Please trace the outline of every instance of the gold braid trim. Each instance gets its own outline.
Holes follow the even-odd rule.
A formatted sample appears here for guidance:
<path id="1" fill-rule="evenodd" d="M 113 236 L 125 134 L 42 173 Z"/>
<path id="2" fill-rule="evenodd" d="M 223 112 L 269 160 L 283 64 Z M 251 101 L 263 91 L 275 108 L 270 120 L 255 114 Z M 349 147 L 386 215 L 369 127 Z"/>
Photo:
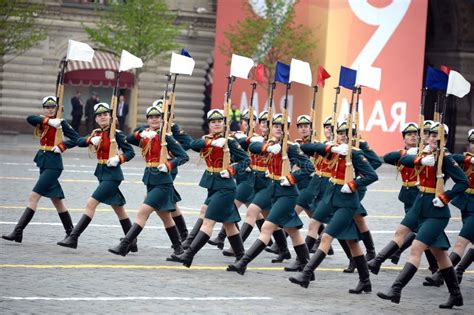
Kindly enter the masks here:
<path id="1" fill-rule="evenodd" d="M 148 153 L 149 153 L 151 149 L 152 141 L 154 139 L 149 139 L 149 140 L 143 147 L 143 139 L 141 139 L 139 145 L 142 149 L 142 156 L 145 158 Z"/>
<path id="2" fill-rule="evenodd" d="M 465 172 L 466 176 L 469 176 L 474 173 L 474 166 L 471 164 L 467 169 Z"/>
<path id="3" fill-rule="evenodd" d="M 49 129 L 49 125 L 45 125 L 43 130 L 42 126 L 43 128 L 42 124 L 39 124 L 35 126 L 34 133 L 34 138 L 38 138 L 42 139 L 45 136 Z"/>
<path id="4" fill-rule="evenodd" d="M 334 155 L 333 159 L 330 160 L 327 164 L 328 164 L 328 168 L 332 170 L 333 169 L 334 169 L 338 161 L 338 159 L 339 155 L 335 154 L 337 155 Z"/>

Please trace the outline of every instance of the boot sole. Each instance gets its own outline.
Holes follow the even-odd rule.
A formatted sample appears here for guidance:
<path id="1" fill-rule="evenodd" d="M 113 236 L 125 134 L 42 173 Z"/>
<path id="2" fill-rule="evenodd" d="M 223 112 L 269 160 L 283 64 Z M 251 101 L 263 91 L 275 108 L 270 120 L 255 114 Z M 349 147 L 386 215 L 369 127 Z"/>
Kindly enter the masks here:
<path id="1" fill-rule="evenodd" d="M 349 292 L 351 294 L 356 294 L 367 293 L 371 293 L 372 291 L 371 285 L 370 287 L 364 288 L 360 290 L 358 290 L 350 289 Z"/>
<path id="2" fill-rule="evenodd" d="M 423 286 L 432 287 L 439 287 L 444 284 L 444 280 L 443 282 L 437 282 L 432 279 L 428 277 L 426 277 L 424 283 L 423 281 Z"/>
<path id="3" fill-rule="evenodd" d="M 400 297 L 390 297 L 386 295 L 383 293 L 379 292 L 378 294 L 377 292 L 377 296 L 382 299 L 386 300 L 390 300 L 392 303 L 399 304 L 400 302 Z"/>
<path id="4" fill-rule="evenodd" d="M 234 252 L 230 252 L 230 251 L 225 250 L 221 253 L 225 256 L 228 257 L 235 257 L 235 253 Z"/>
<path id="5" fill-rule="evenodd" d="M 20 238 L 21 239 L 12 238 L 8 238 L 4 236 L 2 236 L 2 239 L 4 239 L 9 241 L 13 241 L 18 243 L 22 243 L 22 239 Z"/>
<path id="6" fill-rule="evenodd" d="M 64 244 L 66 243 L 57 242 L 57 245 L 64 247 L 70 248 L 77 249 L 77 245 L 73 246 L 75 245 Z"/>
<path id="7" fill-rule="evenodd" d="M 125 257 L 127 254 L 124 254 L 117 251 L 111 250 L 113 249 L 108 249 L 108 253 L 109 252 L 113 254 L 118 255 Z"/>
<path id="8" fill-rule="evenodd" d="M 238 274 L 243 275 L 245 274 L 245 270 L 239 269 L 232 265 L 229 265 L 226 270 L 229 271 L 237 272 Z"/>
<path id="9" fill-rule="evenodd" d="M 284 254 L 283 257 L 275 259 L 272 259 L 271 262 L 274 263 L 281 263 L 285 260 L 291 259 L 291 255 L 289 252 L 288 254 Z"/>
<path id="10" fill-rule="evenodd" d="M 307 282 L 301 282 L 296 279 L 292 277 L 291 278 L 290 276 L 289 281 L 295 284 L 299 285 L 304 288 L 308 288 L 309 284 L 309 282 L 305 283 Z"/>
<path id="11" fill-rule="evenodd" d="M 303 267 L 294 268 L 286 267 L 285 266 L 284 271 L 289 272 L 299 272 L 303 271 Z"/>
<path id="12" fill-rule="evenodd" d="M 463 301 L 459 301 L 455 302 L 452 306 L 450 305 L 439 305 L 439 308 L 442 309 L 451 309 L 455 306 L 463 306 Z"/>

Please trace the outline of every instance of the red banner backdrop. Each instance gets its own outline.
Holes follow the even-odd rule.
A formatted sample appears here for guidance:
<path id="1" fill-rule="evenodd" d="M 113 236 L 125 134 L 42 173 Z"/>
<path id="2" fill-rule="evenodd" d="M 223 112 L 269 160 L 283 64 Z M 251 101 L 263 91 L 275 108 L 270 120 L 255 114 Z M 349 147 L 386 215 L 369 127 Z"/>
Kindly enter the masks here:
<path id="1" fill-rule="evenodd" d="M 361 64 L 382 68 L 381 86 L 379 91 L 363 88 L 360 98 L 360 132 L 376 151 L 381 154 L 401 146 L 400 130 L 406 122 L 417 121 L 418 111 L 421 95 L 427 11 L 427 0 L 350 0 L 346 1 L 312 0 L 300 0 L 295 6 L 297 23 L 305 24 L 313 30 L 313 39 L 316 44 L 315 54 L 317 59 L 312 61 L 313 84 L 316 83 L 318 64 L 322 65 L 331 75 L 324 89 L 320 88 L 317 99 L 318 117 L 319 122 L 332 113 L 334 98 L 334 87 L 338 85 L 340 65 L 356 69 Z M 238 0 L 218 0 L 217 12 L 213 92 L 212 96 L 213 108 L 222 107 L 227 80 L 230 70 L 229 57 L 222 54 L 220 49 L 226 40 L 224 32 L 229 31 L 229 27 L 245 17 L 242 7 L 246 1 Z M 292 122 L 299 115 L 309 113 L 312 94 L 312 88 L 293 83 L 290 91 L 289 106 Z M 250 80 L 237 79 L 232 92 L 232 101 L 243 109 L 248 106 L 251 91 Z M 342 89 L 338 106 L 339 118 L 346 112 L 350 101 L 350 91 Z M 268 96 L 265 89 L 258 87 L 254 105 L 261 111 L 266 105 Z M 278 84 L 274 99 L 276 112 L 279 112 L 284 100 L 284 87 Z M 252 1 L 254 11 L 266 1 Z M 294 123 L 291 129 L 292 136 L 296 137 Z M 287 59 L 281 61 L 290 64 L 291 56 Z"/>

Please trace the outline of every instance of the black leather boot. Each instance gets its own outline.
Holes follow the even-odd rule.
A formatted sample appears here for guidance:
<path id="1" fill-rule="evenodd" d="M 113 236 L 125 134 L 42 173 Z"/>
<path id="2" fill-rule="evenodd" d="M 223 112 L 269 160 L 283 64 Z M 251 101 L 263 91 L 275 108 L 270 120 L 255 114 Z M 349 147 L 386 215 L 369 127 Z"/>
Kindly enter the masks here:
<path id="1" fill-rule="evenodd" d="M 274 263 L 280 263 L 284 261 L 286 259 L 291 259 L 291 255 L 289 251 L 286 237 L 285 233 L 283 229 L 280 229 L 273 232 L 273 236 L 277 245 L 279 249 L 279 252 L 277 258 L 272 259 L 271 262 Z"/>
<path id="2" fill-rule="evenodd" d="M 249 224 L 245 222 L 244 222 L 240 230 L 240 235 L 243 243 L 245 241 L 251 233 L 253 229 L 253 227 Z M 236 255 L 235 254 L 232 248 L 231 246 L 231 248 L 223 250 L 223 252 L 222 252 L 224 256 L 232 257 Z"/>
<path id="3" fill-rule="evenodd" d="M 423 282 L 423 286 L 432 286 L 439 287 L 444 284 L 444 279 L 442 274 L 439 269 L 437 272 L 436 272 L 431 276 L 429 276 L 425 277 L 425 281 Z M 451 252 L 449 256 L 453 266 L 454 267 L 460 262 L 461 258 L 459 255 L 454 252 Z"/>
<path id="4" fill-rule="evenodd" d="M 182 244 L 182 247 L 185 249 L 189 248 L 190 245 L 193 241 L 200 229 L 203 223 L 203 219 L 199 218 L 198 218 L 195 223 L 195 224 L 192 229 L 188 236 Z"/>
<path id="5" fill-rule="evenodd" d="M 227 237 L 231 247 L 233 253 L 235 253 L 236 261 L 240 260 L 243 256 L 245 252 L 242 239 L 240 233 L 239 233 L 232 236 Z"/>
<path id="6" fill-rule="evenodd" d="M 349 261 L 348 267 L 343 270 L 344 273 L 354 273 L 356 267 L 350 251 L 350 249 L 346 241 L 344 240 L 339 240 L 338 238 L 338 241 L 340 245 L 345 253 Z"/>
<path id="7" fill-rule="evenodd" d="M 314 247 L 309 248 L 310 252 L 310 253 L 314 253 L 318 250 L 320 242 L 321 242 L 321 236 L 323 232 L 325 227 L 324 224 L 320 224 L 319 228 L 318 229 L 318 238 L 317 236 L 316 241 L 313 246 Z M 328 255 L 333 255 L 334 253 L 332 246 L 332 244 L 329 251 L 328 250 Z"/>
<path id="8" fill-rule="evenodd" d="M 380 292 L 377 293 L 377 296 L 383 299 L 388 300 L 394 303 L 399 304 L 401 296 L 401 292 L 402 290 L 412 278 L 415 274 L 417 272 L 417 268 L 411 263 L 407 262 L 402 270 L 391 287 L 386 293 Z"/>
<path id="9" fill-rule="evenodd" d="M 356 287 L 357 288 L 351 289 L 350 288 L 349 293 L 354 294 L 359 294 L 363 292 L 370 293 L 372 288 L 371 285 L 369 272 L 366 259 L 363 254 L 362 256 L 357 256 L 352 258 L 358 271 L 359 277 L 359 281 Z"/>
<path id="10" fill-rule="evenodd" d="M 132 226 L 132 224 L 129 218 L 125 218 L 127 219 L 119 220 L 119 221 L 122 227 L 124 234 L 126 235 Z M 138 250 L 137 245 L 137 241 L 135 238 L 130 245 L 130 251 L 133 252 L 137 252 Z"/>
<path id="11" fill-rule="evenodd" d="M 244 275 L 248 264 L 263 251 L 267 245 L 264 243 L 259 239 L 257 239 L 251 247 L 245 253 L 241 259 L 232 264 L 227 267 L 227 271 L 232 271 L 236 272 L 241 275 Z"/>
<path id="12" fill-rule="evenodd" d="M 474 257 L 474 249 L 472 248 L 470 248 L 463 257 L 456 269 L 456 272 L 459 285 L 460 284 L 462 280 L 463 274 L 468 267 L 472 264 Z"/>
<path id="13" fill-rule="evenodd" d="M 128 231 L 125 236 L 116 247 L 108 249 L 109 252 L 118 255 L 125 256 L 131 251 L 131 247 L 134 242 L 136 245 L 136 240 L 137 236 L 141 233 L 142 229 L 143 228 L 139 225 L 135 223 Z"/>
<path id="14" fill-rule="evenodd" d="M 404 243 L 402 245 L 399 250 L 396 251 L 390 258 L 392 263 L 394 264 L 398 264 L 401 255 L 406 249 L 410 247 L 416 236 L 416 234 L 412 232 L 410 232 L 405 239 Z"/>
<path id="15" fill-rule="evenodd" d="M 210 237 L 210 236 L 203 232 L 204 231 L 199 231 L 190 246 L 185 250 L 183 254 L 179 255 L 176 255 L 172 254 L 168 261 L 172 261 L 181 262 L 184 266 L 188 268 L 192 265 L 193 259 L 196 254 L 208 241 Z"/>
<path id="16" fill-rule="evenodd" d="M 178 215 L 180 216 L 172 217 L 179 232 L 180 237 L 180 241 L 185 241 L 188 235 L 188 231 L 186 223 L 184 219 L 183 215 Z"/>
<path id="17" fill-rule="evenodd" d="M 458 282 L 456 273 L 453 266 L 440 270 L 443 277 L 444 278 L 450 294 L 449 298 L 447 302 L 439 305 L 439 308 L 444 309 L 451 309 L 455 306 L 463 306 L 463 299 Z"/>
<path id="18" fill-rule="evenodd" d="M 176 226 L 177 225 L 166 228 L 166 231 L 170 240 L 172 244 L 173 252 L 174 255 L 180 255 L 184 253 L 184 250 L 181 244 L 179 232 Z"/>
<path id="19" fill-rule="evenodd" d="M 222 225 L 221 229 L 216 237 L 207 241 L 211 245 L 216 246 L 220 249 L 222 250 L 224 246 L 224 244 L 226 237 L 226 232 L 223 226 Z"/>
<path id="20" fill-rule="evenodd" d="M 372 237 L 370 231 L 368 231 L 361 233 L 362 239 L 362 240 L 366 249 L 366 256 L 365 254 L 366 261 L 369 261 L 375 258 L 376 254 L 374 246 L 373 238 Z"/>
<path id="21" fill-rule="evenodd" d="M 288 266 L 284 268 L 285 271 L 290 272 L 301 272 L 306 264 L 306 262 L 303 263 L 300 259 L 299 255 L 296 251 L 296 247 L 294 247 L 295 251 L 297 255 L 296 259 Z M 308 235 L 307 235 L 305 240 L 306 246 L 306 248 L 312 248 L 313 246 L 316 241 L 317 240 L 312 237 Z M 308 257 L 309 255 L 309 249 L 308 251 Z"/>
<path id="22" fill-rule="evenodd" d="M 313 246 L 310 250 L 310 253 L 314 253 L 318 250 L 321 240 L 321 239 L 322 238 L 318 237 L 315 242 Z"/>
<path id="23" fill-rule="evenodd" d="M 368 267 L 371 272 L 376 275 L 379 273 L 381 266 L 383 262 L 394 254 L 399 248 L 398 244 L 392 240 L 378 253 L 376 257 L 368 262 Z"/>
<path id="24" fill-rule="evenodd" d="M 7 235 L 2 235 L 2 238 L 6 240 L 13 241 L 20 243 L 22 242 L 23 231 L 29 223 L 33 217 L 35 213 L 36 212 L 32 209 L 28 207 L 27 206 L 15 227 L 12 233 L 11 233 Z"/>
<path id="25" fill-rule="evenodd" d="M 92 219 L 86 215 L 84 213 L 81 218 L 74 228 L 70 235 L 68 236 L 63 240 L 59 242 L 57 242 L 57 245 L 76 249 L 78 244 L 78 239 L 79 237 L 87 227 L 91 221 Z"/>
<path id="26" fill-rule="evenodd" d="M 304 268 L 303 271 L 294 276 L 290 277 L 289 280 L 291 282 L 299 285 L 302 287 L 306 288 L 308 287 L 312 277 L 314 277 L 314 270 L 319 266 L 326 256 L 326 253 L 318 249 L 308 262 Z"/>
<path id="27" fill-rule="evenodd" d="M 429 269 L 433 275 L 439 268 L 438 267 L 437 261 L 435 257 L 428 248 L 427 250 L 424 251 L 426 257 L 429 265 Z"/>
<path id="28" fill-rule="evenodd" d="M 74 228 L 70 214 L 68 211 L 66 211 L 64 212 L 58 213 L 59 216 L 63 226 L 65 230 L 66 236 L 69 236 L 73 229 Z"/>
<path id="29" fill-rule="evenodd" d="M 258 219 L 257 221 L 256 219 L 256 224 L 259 230 L 260 232 L 261 230 L 261 229 L 265 221 L 265 219 Z"/>
<path id="30" fill-rule="evenodd" d="M 294 272 L 302 271 L 309 260 L 309 251 L 307 246 L 305 242 L 304 244 L 299 245 L 294 247 L 295 252 L 297 256 L 295 261 L 289 266 L 284 268 L 285 271 Z"/>

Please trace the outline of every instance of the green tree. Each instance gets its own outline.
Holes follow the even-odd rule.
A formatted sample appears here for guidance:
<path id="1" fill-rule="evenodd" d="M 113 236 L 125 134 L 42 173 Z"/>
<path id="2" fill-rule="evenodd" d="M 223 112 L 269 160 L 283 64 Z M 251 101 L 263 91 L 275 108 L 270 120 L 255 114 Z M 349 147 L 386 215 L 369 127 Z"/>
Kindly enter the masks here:
<path id="1" fill-rule="evenodd" d="M 44 10 L 44 5 L 40 3 L 28 3 L 27 1 L 9 0 L 0 0 L 0 57 L 8 54 L 12 54 L 16 56 L 21 54 L 32 47 L 40 41 L 46 38 L 46 34 L 43 28 L 38 25 L 36 18 L 41 15 Z M 6 63 L 7 61 L 2 61 Z"/>
<path id="2" fill-rule="evenodd" d="M 99 22 L 93 27 L 85 27 L 85 30 L 88 34 L 91 40 L 97 44 L 99 48 L 110 51 L 120 55 L 122 48 L 126 50 L 142 59 L 144 63 L 158 56 L 162 53 L 176 48 L 176 44 L 175 39 L 179 32 L 179 27 L 176 26 L 176 15 L 171 12 L 164 0 L 128 0 L 123 2 L 113 1 L 109 8 L 101 8 Z M 141 70 L 138 68 L 136 74 L 138 79 Z"/>
<path id="3" fill-rule="evenodd" d="M 256 62 L 264 65 L 266 78 L 268 83 L 267 89 L 270 89 L 271 80 L 268 79 L 273 77 L 275 65 L 278 60 L 289 64 L 291 58 L 295 58 L 314 63 L 312 52 L 316 45 L 314 38 L 310 29 L 302 24 L 296 25 L 294 18 L 294 7 L 297 3 L 287 0 L 266 0 L 266 7 L 261 11 L 259 15 L 255 14 L 247 1 L 243 1 L 243 8 L 246 13 L 245 19 L 230 27 L 230 31 L 224 34 L 227 40 L 224 45 L 220 47 L 221 51 L 226 55 L 230 57 L 233 53 L 246 56 L 251 56 Z"/>

